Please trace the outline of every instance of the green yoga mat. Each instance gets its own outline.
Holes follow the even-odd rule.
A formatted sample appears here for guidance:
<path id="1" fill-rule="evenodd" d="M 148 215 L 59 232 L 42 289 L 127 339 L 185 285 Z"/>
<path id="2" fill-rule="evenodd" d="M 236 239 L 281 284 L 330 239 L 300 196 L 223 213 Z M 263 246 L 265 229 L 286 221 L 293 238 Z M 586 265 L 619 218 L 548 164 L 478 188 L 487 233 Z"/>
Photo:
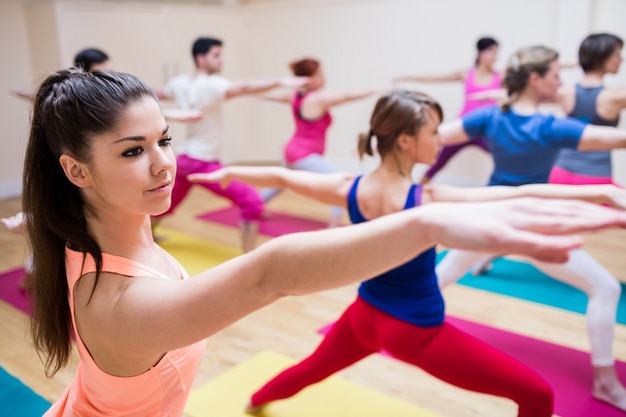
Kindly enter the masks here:
<path id="1" fill-rule="evenodd" d="M 40 417 L 52 405 L 33 391 L 19 380 L 0 367 L 0 416 L 21 417 Z"/>
<path id="2" fill-rule="evenodd" d="M 578 313 L 585 314 L 588 297 L 584 292 L 550 277 L 526 262 L 510 260 L 505 258 L 498 258 L 493 263 L 493 268 L 483 275 L 473 276 L 469 272 L 460 279 L 459 284 L 466 286 L 530 301 Z M 626 284 L 621 284 L 622 290 L 617 313 L 616 321 L 621 324 L 626 324 Z M 444 251 L 438 254 L 437 261 L 442 260 L 446 252 Z"/>

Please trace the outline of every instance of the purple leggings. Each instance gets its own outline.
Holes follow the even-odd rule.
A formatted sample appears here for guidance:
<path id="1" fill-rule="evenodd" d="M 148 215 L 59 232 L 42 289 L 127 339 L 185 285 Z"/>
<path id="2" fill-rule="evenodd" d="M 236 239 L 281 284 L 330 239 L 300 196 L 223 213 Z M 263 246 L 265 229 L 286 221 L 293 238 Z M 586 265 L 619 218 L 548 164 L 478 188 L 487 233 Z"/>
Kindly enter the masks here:
<path id="1" fill-rule="evenodd" d="M 226 198 L 236 204 L 240 209 L 243 220 L 248 221 L 259 221 L 263 210 L 263 202 L 259 194 L 255 188 L 246 184 L 236 181 L 232 181 L 225 189 L 218 183 L 192 183 L 187 180 L 187 175 L 194 173 L 207 173 L 215 171 L 224 167 L 219 161 L 211 161 L 209 162 L 195 159 L 185 155 L 179 155 L 177 158 L 177 172 L 174 187 L 172 191 L 172 200 L 169 209 L 160 216 L 172 214 L 188 193 L 190 189 L 193 185 L 199 185 L 220 196 Z"/>
<path id="2" fill-rule="evenodd" d="M 442 149 L 435 164 L 430 167 L 424 175 L 425 177 L 429 178 L 433 178 L 436 173 L 442 169 L 447 163 L 456 153 L 462 149 L 467 146 L 474 145 L 479 147 L 489 153 L 491 152 L 485 140 L 481 138 L 478 138 L 464 143 L 445 146 Z"/>
<path id="3" fill-rule="evenodd" d="M 334 325 L 314 352 L 302 361 L 278 374 L 251 397 L 251 404 L 256 407 L 272 401 L 291 397 L 306 387 L 316 383 L 374 353 L 384 350 L 396 358 L 419 367 L 437 378 L 464 389 L 509 398 L 518 404 L 518 417 L 551 417 L 553 410 L 553 391 L 550 385 L 536 372 L 520 362 L 489 345 L 447 323 L 434 327 L 420 327 L 388 315 L 358 297 Z"/>

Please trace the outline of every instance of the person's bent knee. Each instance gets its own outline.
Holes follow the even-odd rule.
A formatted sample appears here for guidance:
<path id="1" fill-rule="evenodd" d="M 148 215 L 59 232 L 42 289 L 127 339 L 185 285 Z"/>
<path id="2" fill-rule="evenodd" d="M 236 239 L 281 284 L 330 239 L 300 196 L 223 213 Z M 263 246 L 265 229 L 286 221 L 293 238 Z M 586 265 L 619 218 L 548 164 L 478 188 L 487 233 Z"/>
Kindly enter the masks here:
<path id="1" fill-rule="evenodd" d="M 615 301 L 619 301 L 622 289 L 619 281 L 615 278 L 610 280 L 606 280 L 600 283 L 598 283 L 592 288 L 590 296 L 595 295 L 600 296 L 607 302 Z"/>
<path id="2" fill-rule="evenodd" d="M 264 207 L 263 200 L 259 198 L 258 200 L 251 201 L 247 201 L 240 206 L 241 210 L 241 216 L 243 221 L 250 222 L 258 222 L 261 218 L 263 211 Z"/>

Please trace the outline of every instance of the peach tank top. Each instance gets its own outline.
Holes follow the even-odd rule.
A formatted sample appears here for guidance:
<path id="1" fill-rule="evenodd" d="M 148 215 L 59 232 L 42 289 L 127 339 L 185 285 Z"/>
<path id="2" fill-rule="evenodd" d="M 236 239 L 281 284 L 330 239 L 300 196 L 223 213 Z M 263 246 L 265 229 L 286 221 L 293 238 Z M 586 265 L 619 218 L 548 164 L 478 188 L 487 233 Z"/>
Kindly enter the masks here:
<path id="1" fill-rule="evenodd" d="M 83 263 L 83 254 L 67 248 L 66 253 L 66 266 L 70 306 L 76 343 L 80 358 L 80 362 L 70 385 L 62 396 L 43 417 L 86 417 L 123 416 L 128 417 L 181 416 L 196 373 L 204 353 L 206 341 L 199 342 L 187 347 L 167 352 L 157 364 L 142 374 L 131 377 L 121 377 L 113 376 L 102 371 L 93 360 L 78 334 L 74 312 L 74 286 L 81 276 L 95 271 L 95 262 L 88 254 Z M 129 259 L 103 253 L 103 271 L 115 273 L 127 276 L 131 279 L 137 276 L 152 276 L 163 279 L 171 279 L 156 270 Z M 189 277 L 181 265 L 181 280 Z"/>

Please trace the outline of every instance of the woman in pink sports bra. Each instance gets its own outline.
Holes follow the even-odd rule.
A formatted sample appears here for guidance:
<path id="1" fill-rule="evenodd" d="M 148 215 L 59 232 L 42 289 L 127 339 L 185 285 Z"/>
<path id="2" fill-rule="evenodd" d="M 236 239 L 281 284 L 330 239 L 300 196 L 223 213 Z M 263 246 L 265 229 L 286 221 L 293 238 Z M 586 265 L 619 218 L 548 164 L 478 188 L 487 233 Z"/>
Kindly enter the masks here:
<path id="1" fill-rule="evenodd" d="M 66 393 L 46 412 L 45 417 L 114 417 L 181 416 L 205 348 L 205 339 L 233 322 L 283 296 L 300 295 L 354 283 L 400 264 L 438 243 L 451 247 L 509 251 L 559 261 L 580 242 L 578 237 L 549 235 L 556 232 L 568 234 L 615 225 L 626 226 L 626 214 L 582 203 L 573 207 L 577 214 L 567 217 L 572 204 L 545 202 L 538 209 L 535 201 L 517 200 L 502 204 L 434 204 L 391 215 L 359 226 L 289 235 L 270 241 L 253 251 L 188 279 L 182 267 L 153 241 L 149 216 L 162 213 L 169 207 L 176 166 L 167 123 L 154 92 L 131 74 L 104 71 L 88 72 L 74 68 L 53 73 L 42 83 L 36 95 L 25 162 L 23 202 L 26 232 L 33 256 L 32 278 L 29 282 L 32 305 L 31 327 L 34 345 L 45 362 L 46 375 L 52 376 L 68 363 L 74 338 L 81 359 Z"/>
<path id="2" fill-rule="evenodd" d="M 366 98 L 372 95 L 383 92 L 383 89 L 371 89 L 355 92 L 336 93 L 322 90 L 325 85 L 325 78 L 320 62 L 311 58 L 303 58 L 290 64 L 291 71 L 296 76 L 305 76 L 310 77 L 310 82 L 306 87 L 295 92 L 289 91 L 271 91 L 260 96 L 266 99 L 291 105 L 296 128 L 294 133 L 284 148 L 283 165 L 289 168 L 321 173 L 334 173 L 344 171 L 324 157 L 326 142 L 326 133 L 332 122 L 332 118 L 329 111 L 333 107 L 346 103 Z M 338 225 L 344 210 L 339 207 L 332 206 L 329 221 L 329 227 L 334 227 Z M 266 204 L 281 191 L 276 189 L 262 189 L 260 194 Z"/>
<path id="3" fill-rule="evenodd" d="M 483 37 L 478 40 L 476 44 L 477 55 L 474 66 L 469 69 L 441 76 L 406 76 L 394 78 L 395 82 L 411 81 L 418 82 L 464 82 L 464 105 L 459 115 L 463 115 L 479 107 L 497 104 L 497 100 L 506 98 L 506 92 L 502 90 L 500 73 L 493 68 L 496 61 L 499 45 L 495 39 L 490 37 Z M 490 153 L 487 143 L 480 138 L 471 142 L 443 147 L 437 160 L 425 173 L 421 182 L 425 185 L 444 167 L 453 156 L 468 145 L 474 145 Z"/>

